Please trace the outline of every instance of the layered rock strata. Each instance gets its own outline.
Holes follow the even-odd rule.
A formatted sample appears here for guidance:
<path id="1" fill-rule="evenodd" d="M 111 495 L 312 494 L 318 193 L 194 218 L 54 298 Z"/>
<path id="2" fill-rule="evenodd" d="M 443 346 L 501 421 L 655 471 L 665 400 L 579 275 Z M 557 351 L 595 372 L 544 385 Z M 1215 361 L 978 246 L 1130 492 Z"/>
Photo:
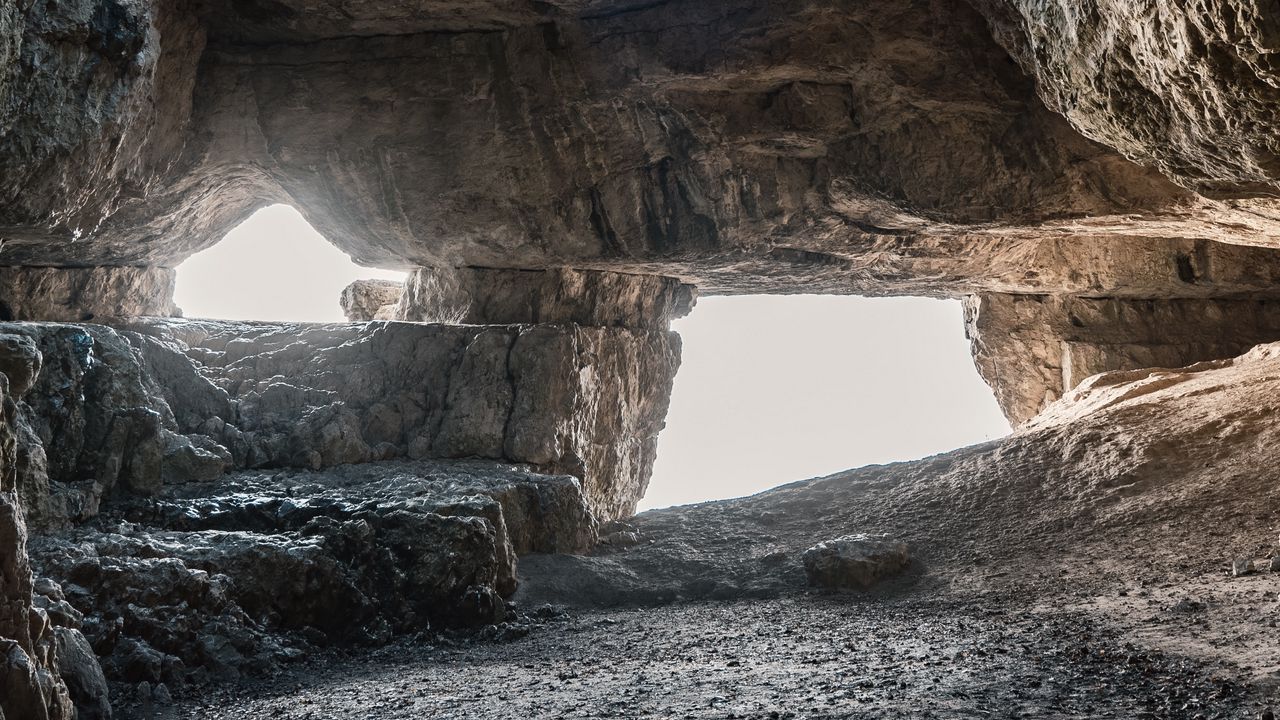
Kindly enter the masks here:
<path id="1" fill-rule="evenodd" d="M 1280 340 L 1280 299 L 1133 299 L 991 294 L 974 296 L 965 301 L 966 329 L 980 374 L 990 384 L 1003 411 L 1013 424 L 1025 422 L 1087 378 L 1098 373 L 1145 368 L 1176 368 L 1202 361 L 1235 357 L 1257 344 Z"/>
<path id="2" fill-rule="evenodd" d="M 175 274 L 172 269 L 148 267 L 103 267 L 81 268 L 29 267 L 0 267 L 0 321 L 26 321 L 85 322 L 144 316 L 166 317 L 180 314 L 173 302 Z"/>
<path id="3" fill-rule="evenodd" d="M 485 326 L 376 323 L 365 325 L 288 325 L 253 323 L 139 321 L 128 328 L 150 338 L 145 345 L 178 364 L 186 362 L 186 377 L 203 378 L 204 385 L 161 382 L 160 392 L 172 408 L 188 409 L 196 386 L 234 410 L 192 415 L 185 429 L 225 447 L 235 467 L 322 467 L 392 458 L 488 458 L 529 464 L 542 470 L 579 476 L 593 511 L 604 520 L 631 514 L 647 483 L 679 358 L 679 337 L 670 332 L 558 324 Z"/>

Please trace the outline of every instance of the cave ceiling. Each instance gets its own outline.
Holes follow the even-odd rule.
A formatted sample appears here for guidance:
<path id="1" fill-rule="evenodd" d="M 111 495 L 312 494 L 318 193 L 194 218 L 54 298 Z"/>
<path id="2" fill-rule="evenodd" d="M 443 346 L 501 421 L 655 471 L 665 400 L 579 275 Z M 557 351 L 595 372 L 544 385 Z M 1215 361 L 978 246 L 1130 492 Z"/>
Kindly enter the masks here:
<path id="1" fill-rule="evenodd" d="M 1278 22 L 1248 0 L 1221 0 L 1174 12 L 1160 3 L 913 0 L 898 2 L 589 2 L 218 0 L 202 2 L 20 3 L 0 11 L 0 265 L 170 267 L 215 242 L 260 206 L 281 201 L 296 206 L 320 232 L 362 264 L 382 266 L 581 267 L 678 276 L 709 292 L 845 292 L 950 296 L 986 292 L 1192 297 L 1267 292 L 1280 272 L 1273 249 L 1280 241 L 1273 54 Z"/>

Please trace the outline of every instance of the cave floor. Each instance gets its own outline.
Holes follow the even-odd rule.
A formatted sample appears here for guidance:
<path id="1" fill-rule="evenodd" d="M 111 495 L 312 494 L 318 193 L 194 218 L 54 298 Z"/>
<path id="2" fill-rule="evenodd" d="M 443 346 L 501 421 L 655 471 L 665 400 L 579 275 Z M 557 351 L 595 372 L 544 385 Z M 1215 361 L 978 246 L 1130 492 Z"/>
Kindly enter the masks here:
<path id="1" fill-rule="evenodd" d="M 872 718 L 1256 718 L 1256 702 L 1242 679 L 1180 657 L 1136 648 L 1080 613 L 1007 608 L 994 604 L 868 599 L 855 596 L 792 595 L 773 599 L 683 603 L 654 608 L 586 612 L 543 623 L 525 637 L 509 641 L 403 642 L 375 651 L 319 656 L 257 684 L 215 689 L 181 703 L 168 714 L 172 718 L 318 720 L 332 718 Z"/>

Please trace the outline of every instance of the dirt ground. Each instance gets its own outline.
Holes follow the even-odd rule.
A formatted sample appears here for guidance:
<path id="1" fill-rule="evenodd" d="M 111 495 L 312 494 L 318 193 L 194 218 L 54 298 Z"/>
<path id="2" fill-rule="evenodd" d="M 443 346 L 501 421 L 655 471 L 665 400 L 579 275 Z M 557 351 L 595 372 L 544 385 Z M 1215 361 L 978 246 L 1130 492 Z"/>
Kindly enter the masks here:
<path id="1" fill-rule="evenodd" d="M 1236 674 L 1116 642 L 1109 632 L 1076 613 L 1054 614 L 907 601 L 869 601 L 850 596 L 797 596 L 768 600 L 687 603 L 655 608 L 591 612 L 552 622 L 515 641 L 405 643 L 364 655 L 325 657 L 261 685 L 218 691 L 183 707 L 175 718 L 317 720 L 333 718 L 797 718 L 1229 718 L 1257 716 L 1256 702 Z"/>

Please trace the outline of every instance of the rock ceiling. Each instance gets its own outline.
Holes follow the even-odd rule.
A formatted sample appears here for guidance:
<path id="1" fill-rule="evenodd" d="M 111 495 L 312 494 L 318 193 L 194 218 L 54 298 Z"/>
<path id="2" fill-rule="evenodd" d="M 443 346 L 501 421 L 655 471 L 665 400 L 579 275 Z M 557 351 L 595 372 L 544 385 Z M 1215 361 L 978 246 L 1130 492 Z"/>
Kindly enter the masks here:
<path id="1" fill-rule="evenodd" d="M 1176 12 L 1157 4 L 1063 2 L 1049 7 L 1027 0 L 857 2 L 558 2 L 266 0 L 128 3 L 83 1 L 0 9 L 0 264 L 174 266 L 268 202 L 294 203 L 323 234 L 361 262 L 385 266 L 580 267 L 675 275 L 710 292 L 852 292 L 957 296 L 979 291 L 1175 297 L 1251 293 L 1269 288 L 1280 213 L 1270 198 L 1276 185 L 1274 26 L 1249 0 L 1223 0 Z M 1225 257 L 1190 283 L 1178 257 Z"/>

